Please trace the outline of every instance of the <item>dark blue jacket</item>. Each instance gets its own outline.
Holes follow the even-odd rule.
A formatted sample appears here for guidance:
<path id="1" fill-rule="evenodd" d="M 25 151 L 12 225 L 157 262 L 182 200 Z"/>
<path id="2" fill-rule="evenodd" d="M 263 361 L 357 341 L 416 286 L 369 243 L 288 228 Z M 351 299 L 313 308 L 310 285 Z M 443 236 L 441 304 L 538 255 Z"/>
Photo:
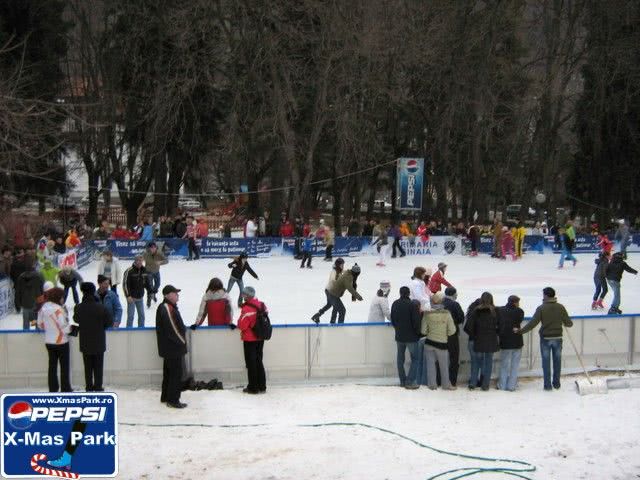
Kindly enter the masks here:
<path id="1" fill-rule="evenodd" d="M 418 341 L 420 338 L 421 316 L 419 310 L 419 306 L 412 302 L 409 297 L 402 297 L 393 302 L 391 309 L 391 322 L 395 330 L 395 341 L 409 343 Z"/>
<path id="2" fill-rule="evenodd" d="M 99 292 L 97 294 L 102 304 L 110 314 L 113 321 L 114 325 L 118 326 L 121 322 L 123 311 L 118 295 L 114 292 L 108 288 L 105 295 L 101 296 Z"/>

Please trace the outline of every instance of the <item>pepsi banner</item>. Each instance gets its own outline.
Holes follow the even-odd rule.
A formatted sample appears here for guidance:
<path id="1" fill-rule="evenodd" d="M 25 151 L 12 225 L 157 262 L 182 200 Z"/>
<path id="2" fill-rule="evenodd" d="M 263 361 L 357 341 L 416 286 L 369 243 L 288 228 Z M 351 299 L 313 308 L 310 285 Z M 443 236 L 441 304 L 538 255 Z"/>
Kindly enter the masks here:
<path id="1" fill-rule="evenodd" d="M 1 397 L 2 419 L 1 425 L 2 443 L 2 454 L 1 471 L 3 478 L 30 478 L 43 476 L 76 479 L 83 477 L 115 477 L 118 473 L 117 398 L 114 393 L 96 393 L 89 394 L 6 394 Z"/>
<path id="2" fill-rule="evenodd" d="M 396 205 L 397 209 L 407 211 L 420 211 L 422 208 L 422 199 L 424 176 L 424 158 L 398 158 L 397 163 L 396 192 Z"/>

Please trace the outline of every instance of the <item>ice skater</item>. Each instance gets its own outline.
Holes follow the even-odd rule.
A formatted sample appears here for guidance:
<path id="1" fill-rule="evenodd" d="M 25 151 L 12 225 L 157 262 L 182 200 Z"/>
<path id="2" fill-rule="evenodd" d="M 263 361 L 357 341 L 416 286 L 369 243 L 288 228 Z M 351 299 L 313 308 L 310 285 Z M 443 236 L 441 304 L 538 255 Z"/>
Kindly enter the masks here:
<path id="1" fill-rule="evenodd" d="M 333 308 L 331 318 L 331 324 L 335 324 L 337 319 L 338 323 L 343 323 L 346 315 L 346 309 L 341 299 L 347 289 L 351 293 L 352 301 L 363 301 L 362 297 L 357 291 L 357 279 L 362 270 L 356 262 L 352 268 L 343 272 L 332 285 L 327 290 L 327 294 L 328 300 Z"/>
<path id="2" fill-rule="evenodd" d="M 595 291 L 591 307 L 593 310 L 604 309 L 603 300 L 608 292 L 606 274 L 609 263 L 609 255 L 603 251 L 599 255 L 595 260 L 596 267 L 594 273 L 594 277 Z"/>
<path id="3" fill-rule="evenodd" d="M 575 268 L 577 260 L 573 255 L 571 249 L 571 240 L 567 234 L 565 228 L 560 228 L 556 240 L 558 245 L 560 249 L 560 258 L 558 266 L 558 269 L 562 269 L 564 265 L 564 260 L 572 260 Z"/>
<path id="4" fill-rule="evenodd" d="M 503 227 L 503 232 L 501 240 L 501 251 L 502 255 L 500 259 L 505 260 L 507 259 L 507 254 L 511 256 L 513 261 L 516 261 L 517 259 L 514 248 L 514 237 L 507 226 Z"/>
<path id="5" fill-rule="evenodd" d="M 371 246 L 375 246 L 379 256 L 379 259 L 376 265 L 382 267 L 386 266 L 386 260 L 388 257 L 389 246 L 388 235 L 388 231 L 383 227 L 375 240 Z"/>
<path id="6" fill-rule="evenodd" d="M 321 317 L 325 312 L 332 308 L 332 305 L 329 292 L 329 289 L 333 287 L 335 283 L 343 272 L 344 266 L 344 259 L 338 258 L 334 263 L 333 269 L 330 274 L 328 282 L 325 288 L 326 303 L 317 313 L 312 316 L 312 321 L 318 324 Z"/>
<path id="7" fill-rule="evenodd" d="M 242 307 L 242 293 L 244 289 L 243 276 L 246 270 L 258 281 L 258 276 L 250 266 L 247 259 L 248 257 L 244 251 L 239 256 L 234 258 L 227 266 L 232 269 L 227 288 L 227 293 L 230 293 L 234 285 L 237 283 L 239 288 L 238 307 Z"/>
<path id="8" fill-rule="evenodd" d="M 629 266 L 624 260 L 624 256 L 623 252 L 616 252 L 613 256 L 607 267 L 606 276 L 607 281 L 613 292 L 614 298 L 608 313 L 611 314 L 621 314 L 622 312 L 619 308 L 621 300 L 621 286 L 620 282 L 624 271 L 637 275 L 637 271 Z"/>
<path id="9" fill-rule="evenodd" d="M 306 263 L 306 267 L 310 269 L 312 268 L 311 262 L 312 260 L 312 254 L 315 241 L 313 233 L 309 233 L 307 237 L 304 240 L 302 246 L 302 260 L 300 268 L 304 268 Z"/>

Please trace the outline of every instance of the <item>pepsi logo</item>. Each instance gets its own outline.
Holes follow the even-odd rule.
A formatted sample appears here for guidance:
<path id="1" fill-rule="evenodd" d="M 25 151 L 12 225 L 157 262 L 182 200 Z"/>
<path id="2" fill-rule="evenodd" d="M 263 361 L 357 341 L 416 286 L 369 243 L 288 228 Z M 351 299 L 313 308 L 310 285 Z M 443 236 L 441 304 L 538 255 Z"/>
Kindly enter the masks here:
<path id="1" fill-rule="evenodd" d="M 16 429 L 24 430 L 30 427 L 33 423 L 31 419 L 33 409 L 31 404 L 24 401 L 20 401 L 12 404 L 9 409 L 7 415 L 9 424 Z"/>
<path id="2" fill-rule="evenodd" d="M 418 162 L 416 159 L 409 159 L 408 161 L 407 159 L 405 166 L 408 172 L 411 173 L 415 173 L 417 172 L 419 167 Z"/>

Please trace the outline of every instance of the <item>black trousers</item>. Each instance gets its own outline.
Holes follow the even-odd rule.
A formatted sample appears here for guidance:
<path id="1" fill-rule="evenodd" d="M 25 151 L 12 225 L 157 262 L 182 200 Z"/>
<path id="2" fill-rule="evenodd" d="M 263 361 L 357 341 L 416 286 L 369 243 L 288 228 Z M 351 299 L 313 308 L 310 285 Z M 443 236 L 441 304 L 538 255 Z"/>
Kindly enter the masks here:
<path id="1" fill-rule="evenodd" d="M 68 297 L 69 290 L 71 290 L 73 295 L 74 303 L 77 304 L 79 303 L 79 298 L 76 286 L 77 286 L 77 281 L 75 281 L 69 285 L 65 285 L 64 288 L 64 301 L 65 303 Z"/>
<path id="2" fill-rule="evenodd" d="M 86 391 L 102 391 L 103 387 L 103 371 L 104 353 L 98 354 L 83 354 L 84 367 L 85 373 L 85 379 Z"/>
<path id="3" fill-rule="evenodd" d="M 459 336 L 454 334 L 454 335 L 448 337 L 447 346 L 448 351 L 449 355 L 449 375 L 450 381 L 453 386 L 456 386 L 457 382 L 457 378 L 459 369 L 459 354 L 460 350 L 459 343 Z M 441 379 L 439 367 L 436 370 L 436 376 L 437 384 L 441 386 Z"/>
<path id="4" fill-rule="evenodd" d="M 325 255 L 325 259 L 332 259 L 332 254 L 334 246 L 332 245 L 327 245 Z"/>
<path id="5" fill-rule="evenodd" d="M 189 259 L 195 258 L 196 260 L 200 258 L 200 254 L 199 249 L 196 244 L 195 239 L 189 237 L 188 241 L 188 245 Z"/>
<path id="6" fill-rule="evenodd" d="M 266 377 L 263 362 L 263 353 L 264 341 L 248 342 L 247 341 L 243 342 L 245 362 L 248 373 L 248 390 L 252 392 L 266 391 Z"/>
<path id="7" fill-rule="evenodd" d="M 48 352 L 48 376 L 49 392 L 58 392 L 61 383 L 61 392 L 71 392 L 72 390 L 70 382 L 70 352 L 68 343 L 58 345 L 52 344 L 45 344 Z M 58 380 L 58 363 L 60 366 L 60 384 Z"/>
<path id="8" fill-rule="evenodd" d="M 166 402 L 175 403 L 179 402 L 180 398 L 182 383 L 182 374 L 183 356 L 179 356 L 177 357 L 167 357 L 163 358 L 163 377 L 161 395 L 161 402 Z"/>
<path id="9" fill-rule="evenodd" d="M 403 256 L 406 254 L 400 243 L 400 238 L 395 238 L 392 247 L 392 257 L 396 257 L 396 250 L 397 248 L 400 252 L 401 256 Z"/>
<path id="10" fill-rule="evenodd" d="M 308 266 L 312 266 L 311 265 L 312 256 L 310 252 L 303 252 L 301 267 L 304 267 L 306 261 Z"/>

